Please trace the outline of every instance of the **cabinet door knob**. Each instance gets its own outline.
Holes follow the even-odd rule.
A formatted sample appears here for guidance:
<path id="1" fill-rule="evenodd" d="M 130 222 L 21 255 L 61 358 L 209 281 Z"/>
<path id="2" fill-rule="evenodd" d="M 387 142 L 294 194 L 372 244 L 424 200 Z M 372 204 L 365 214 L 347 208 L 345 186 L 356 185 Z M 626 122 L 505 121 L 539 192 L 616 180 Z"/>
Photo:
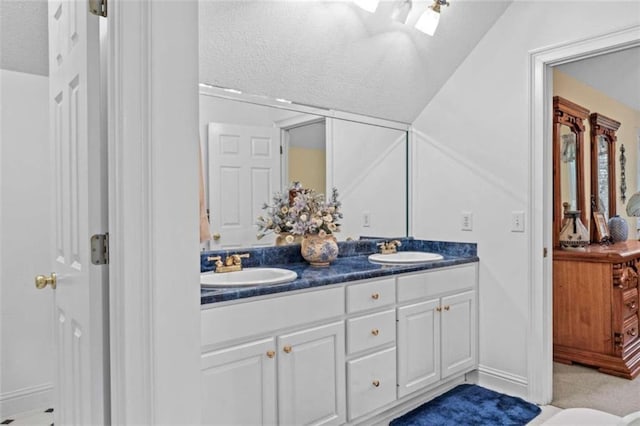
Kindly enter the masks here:
<path id="1" fill-rule="evenodd" d="M 373 293 L 371 296 L 372 299 L 377 300 L 380 298 L 380 294 L 378 293 Z"/>
<path id="2" fill-rule="evenodd" d="M 444 309 L 447 311 L 451 310 L 450 309 L 450 307 L 451 306 L 448 305 L 444 306 Z"/>
<path id="3" fill-rule="evenodd" d="M 637 331 L 636 329 L 632 329 L 628 331 L 627 330 L 627 334 L 631 336 L 635 336 L 637 335 Z"/>
<path id="4" fill-rule="evenodd" d="M 442 310 L 442 307 L 438 306 L 437 308 L 436 306 L 436 311 L 439 312 L 443 311 Z"/>
<path id="5" fill-rule="evenodd" d="M 376 379 L 375 381 L 374 379 L 372 383 L 374 387 L 379 387 L 380 385 L 380 381 Z"/>
<path id="6" fill-rule="evenodd" d="M 290 345 L 286 345 L 285 347 L 284 345 L 283 351 L 286 353 L 291 353 L 292 351 L 292 347 Z"/>
<path id="7" fill-rule="evenodd" d="M 627 304 L 627 306 L 631 309 L 635 309 L 636 307 L 637 306 L 635 301 L 633 301 Z"/>
<path id="8" fill-rule="evenodd" d="M 378 336 L 379 334 L 379 329 L 375 328 L 373 330 L 372 328 L 371 334 L 374 336 Z"/>
<path id="9" fill-rule="evenodd" d="M 275 356 L 275 351 L 271 350 L 270 350 L 266 352 L 267 357 L 270 358 L 274 358 Z"/>

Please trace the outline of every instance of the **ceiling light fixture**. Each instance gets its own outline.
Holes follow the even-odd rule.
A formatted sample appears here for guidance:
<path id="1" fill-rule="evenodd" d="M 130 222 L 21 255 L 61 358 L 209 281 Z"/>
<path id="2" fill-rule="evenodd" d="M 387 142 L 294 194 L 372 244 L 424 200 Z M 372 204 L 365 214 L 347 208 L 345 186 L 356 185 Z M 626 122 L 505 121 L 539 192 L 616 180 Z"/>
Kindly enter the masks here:
<path id="1" fill-rule="evenodd" d="M 415 28 L 431 36 L 433 36 L 439 23 L 441 7 L 444 5 L 449 6 L 448 0 L 434 0 L 433 5 L 429 6 L 426 11 L 422 14 L 415 25 Z"/>
<path id="2" fill-rule="evenodd" d="M 379 2 L 379 0 L 353 0 L 353 3 L 359 7 L 371 13 L 375 12 L 378 6 Z"/>

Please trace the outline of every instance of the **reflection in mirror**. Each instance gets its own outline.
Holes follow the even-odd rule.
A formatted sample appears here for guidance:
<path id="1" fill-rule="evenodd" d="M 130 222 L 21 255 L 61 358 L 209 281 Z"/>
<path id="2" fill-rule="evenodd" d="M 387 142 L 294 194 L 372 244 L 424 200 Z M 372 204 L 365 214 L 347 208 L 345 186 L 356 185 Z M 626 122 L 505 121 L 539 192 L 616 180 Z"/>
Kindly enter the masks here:
<path id="1" fill-rule="evenodd" d="M 561 197 L 563 207 L 567 202 L 568 210 L 573 211 L 578 210 L 577 193 L 577 169 L 576 146 L 577 142 L 575 132 L 574 134 L 568 126 L 560 126 L 561 146 L 561 164 L 560 168 L 561 188 Z"/>
<path id="2" fill-rule="evenodd" d="M 570 101 L 559 96 L 553 96 L 553 198 L 554 205 L 553 216 L 554 246 L 559 247 L 559 236 L 565 217 L 565 211 L 579 211 L 581 223 L 587 225 L 587 211 L 585 205 L 583 169 L 584 155 L 584 133 L 585 127 L 583 121 L 588 117 L 589 111 L 582 107 Z"/>
<path id="3" fill-rule="evenodd" d="M 591 197 L 595 210 L 604 214 L 605 220 L 617 214 L 616 191 L 616 178 L 615 155 L 616 132 L 620 126 L 620 123 L 599 113 L 591 113 L 589 119 L 591 134 Z"/>
<path id="4" fill-rule="evenodd" d="M 609 164 L 608 143 L 607 138 L 600 134 L 597 139 L 597 183 L 598 203 L 597 210 L 604 214 L 605 218 L 609 218 Z"/>
<path id="5" fill-rule="evenodd" d="M 369 124 L 370 119 L 348 114 L 349 120 L 333 118 L 334 111 L 314 109 L 319 114 L 310 114 L 308 107 L 261 105 L 242 100 L 225 98 L 202 89 L 200 97 L 200 123 L 208 208 L 212 234 L 216 237 L 208 246 L 213 249 L 267 246 L 274 244 L 275 236 L 271 235 L 260 240 L 256 238 L 256 218 L 264 213 L 262 207 L 265 202 L 271 203 L 274 192 L 284 190 L 292 181 L 300 181 L 304 186 L 328 195 L 334 186 L 338 189 L 344 217 L 341 223 L 341 232 L 336 235 L 338 241 L 363 236 L 397 237 L 407 235 L 407 127 L 399 123 L 396 128 Z"/>

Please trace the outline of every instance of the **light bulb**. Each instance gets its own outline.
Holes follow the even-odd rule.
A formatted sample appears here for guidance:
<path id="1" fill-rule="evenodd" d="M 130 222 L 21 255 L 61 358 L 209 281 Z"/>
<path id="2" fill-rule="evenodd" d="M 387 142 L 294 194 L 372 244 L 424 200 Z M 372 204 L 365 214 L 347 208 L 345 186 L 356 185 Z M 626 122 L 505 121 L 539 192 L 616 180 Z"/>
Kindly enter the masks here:
<path id="1" fill-rule="evenodd" d="M 376 10 L 379 2 L 379 0 L 353 0 L 353 3 L 363 9 L 373 14 Z"/>
<path id="2" fill-rule="evenodd" d="M 427 9 L 421 16 L 415 25 L 415 28 L 433 37 L 439 22 L 440 17 L 440 13 L 435 11 L 431 8 L 427 8 Z"/>

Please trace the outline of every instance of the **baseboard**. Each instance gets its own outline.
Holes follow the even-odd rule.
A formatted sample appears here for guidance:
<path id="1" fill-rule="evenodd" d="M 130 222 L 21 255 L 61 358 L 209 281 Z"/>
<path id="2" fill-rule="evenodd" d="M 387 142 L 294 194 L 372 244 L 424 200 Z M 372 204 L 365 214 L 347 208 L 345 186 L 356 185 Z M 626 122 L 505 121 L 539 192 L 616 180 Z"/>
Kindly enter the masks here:
<path id="1" fill-rule="evenodd" d="M 45 383 L 45 384 L 34 386 L 0 394 L 0 419 L 4 419 L 16 414 L 42 409 L 51 408 L 53 403 L 53 383 Z"/>
<path id="2" fill-rule="evenodd" d="M 516 375 L 500 370 L 480 365 L 477 370 L 469 373 L 469 380 L 473 381 L 479 385 L 492 390 L 510 395 L 517 396 L 526 399 L 528 394 L 528 382 L 525 377 Z"/>

